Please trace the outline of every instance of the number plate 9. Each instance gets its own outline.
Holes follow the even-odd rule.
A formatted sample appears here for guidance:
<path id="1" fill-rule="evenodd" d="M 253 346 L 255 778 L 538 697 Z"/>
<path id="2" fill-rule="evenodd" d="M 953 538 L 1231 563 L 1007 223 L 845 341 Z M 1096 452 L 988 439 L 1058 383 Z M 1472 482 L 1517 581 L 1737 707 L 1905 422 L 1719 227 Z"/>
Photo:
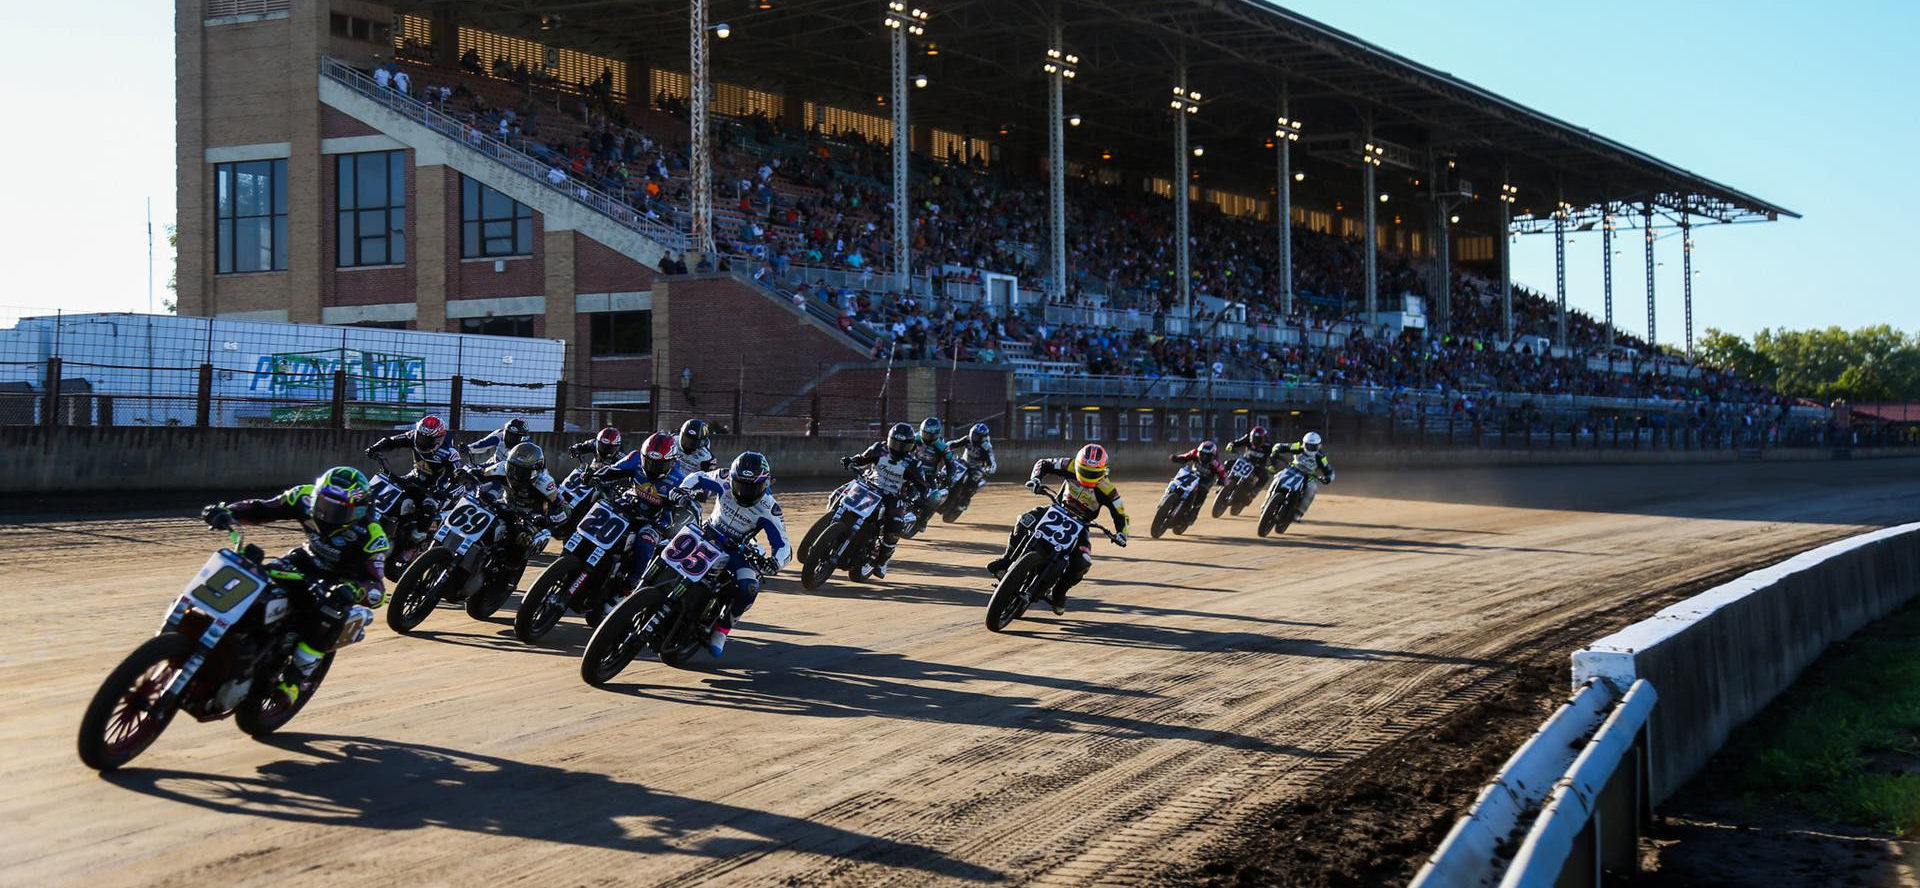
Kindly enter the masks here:
<path id="1" fill-rule="evenodd" d="M 194 600 L 200 608 L 217 616 L 222 616 L 238 610 L 251 600 L 266 584 L 257 576 L 237 565 L 223 551 L 211 557 L 189 586 L 185 594 Z"/>

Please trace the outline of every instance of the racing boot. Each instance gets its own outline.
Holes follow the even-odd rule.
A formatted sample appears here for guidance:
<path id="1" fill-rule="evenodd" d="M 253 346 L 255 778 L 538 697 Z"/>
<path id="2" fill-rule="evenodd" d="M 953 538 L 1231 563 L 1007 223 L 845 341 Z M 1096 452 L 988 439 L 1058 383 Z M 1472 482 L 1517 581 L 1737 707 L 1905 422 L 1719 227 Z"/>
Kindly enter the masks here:
<path id="1" fill-rule="evenodd" d="M 1065 616 L 1066 588 L 1062 585 L 1056 585 L 1051 594 L 1049 600 L 1053 613 L 1057 616 Z"/>
<path id="2" fill-rule="evenodd" d="M 710 633 L 708 641 L 708 649 L 711 655 L 717 658 L 722 655 L 733 625 L 730 617 L 723 615 L 714 625 Z"/>
<path id="3" fill-rule="evenodd" d="M 886 577 L 889 564 L 897 549 L 897 543 L 883 543 L 879 547 L 878 556 L 871 570 L 871 575 L 878 580 Z"/>
<path id="4" fill-rule="evenodd" d="M 324 652 L 315 649 L 303 641 L 297 645 L 290 663 L 282 672 L 281 679 L 274 692 L 274 703 L 290 707 L 297 703 L 305 684 L 310 681 L 313 673 L 324 656 Z"/>

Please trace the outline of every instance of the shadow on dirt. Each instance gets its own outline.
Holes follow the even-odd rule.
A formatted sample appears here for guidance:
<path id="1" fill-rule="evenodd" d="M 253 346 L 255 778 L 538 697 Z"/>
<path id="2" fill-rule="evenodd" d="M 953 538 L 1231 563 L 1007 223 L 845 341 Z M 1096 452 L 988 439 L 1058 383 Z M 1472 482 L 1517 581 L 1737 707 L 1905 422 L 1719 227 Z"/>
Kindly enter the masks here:
<path id="1" fill-rule="evenodd" d="M 434 827 L 539 840 L 631 853 L 727 859 L 779 849 L 835 858 L 879 860 L 946 879 L 979 882 L 1002 881 L 998 872 L 954 859 L 928 847 L 845 830 L 814 821 L 663 792 L 603 775 L 433 746 L 364 737 L 281 734 L 266 741 L 294 755 L 259 767 L 254 776 L 210 775 L 171 770 L 132 768 L 103 777 L 124 789 L 220 812 L 298 823 L 345 826 L 388 832 Z"/>

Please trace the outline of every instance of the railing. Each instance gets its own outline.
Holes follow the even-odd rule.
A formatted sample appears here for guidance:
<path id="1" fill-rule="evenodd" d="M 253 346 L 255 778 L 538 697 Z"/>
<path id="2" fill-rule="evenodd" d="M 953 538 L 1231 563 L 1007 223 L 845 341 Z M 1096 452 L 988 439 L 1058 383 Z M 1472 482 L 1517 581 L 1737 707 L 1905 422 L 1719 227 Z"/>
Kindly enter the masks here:
<path id="1" fill-rule="evenodd" d="M 657 242 L 672 252 L 685 252 L 689 247 L 689 235 L 676 227 L 648 217 L 624 201 L 598 188 L 569 178 L 560 183 L 551 182 L 547 176 L 553 165 L 511 144 L 436 109 L 422 100 L 382 87 L 356 68 L 329 57 L 322 57 L 321 74 L 338 84 L 498 163 L 557 193 Z"/>

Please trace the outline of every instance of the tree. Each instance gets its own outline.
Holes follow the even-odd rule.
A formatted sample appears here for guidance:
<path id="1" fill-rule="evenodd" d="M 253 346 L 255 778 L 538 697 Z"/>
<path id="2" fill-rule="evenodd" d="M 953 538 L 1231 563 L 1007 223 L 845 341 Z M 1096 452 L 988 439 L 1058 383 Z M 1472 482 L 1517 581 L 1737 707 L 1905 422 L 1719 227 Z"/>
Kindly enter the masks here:
<path id="1" fill-rule="evenodd" d="M 1761 329 L 1750 341 L 1710 327 L 1697 355 L 1703 366 L 1732 370 L 1787 395 L 1822 400 L 1843 397 L 1856 402 L 1920 399 L 1920 336 L 1911 336 L 1884 324 L 1850 331 L 1835 327 L 1812 330 Z"/>

